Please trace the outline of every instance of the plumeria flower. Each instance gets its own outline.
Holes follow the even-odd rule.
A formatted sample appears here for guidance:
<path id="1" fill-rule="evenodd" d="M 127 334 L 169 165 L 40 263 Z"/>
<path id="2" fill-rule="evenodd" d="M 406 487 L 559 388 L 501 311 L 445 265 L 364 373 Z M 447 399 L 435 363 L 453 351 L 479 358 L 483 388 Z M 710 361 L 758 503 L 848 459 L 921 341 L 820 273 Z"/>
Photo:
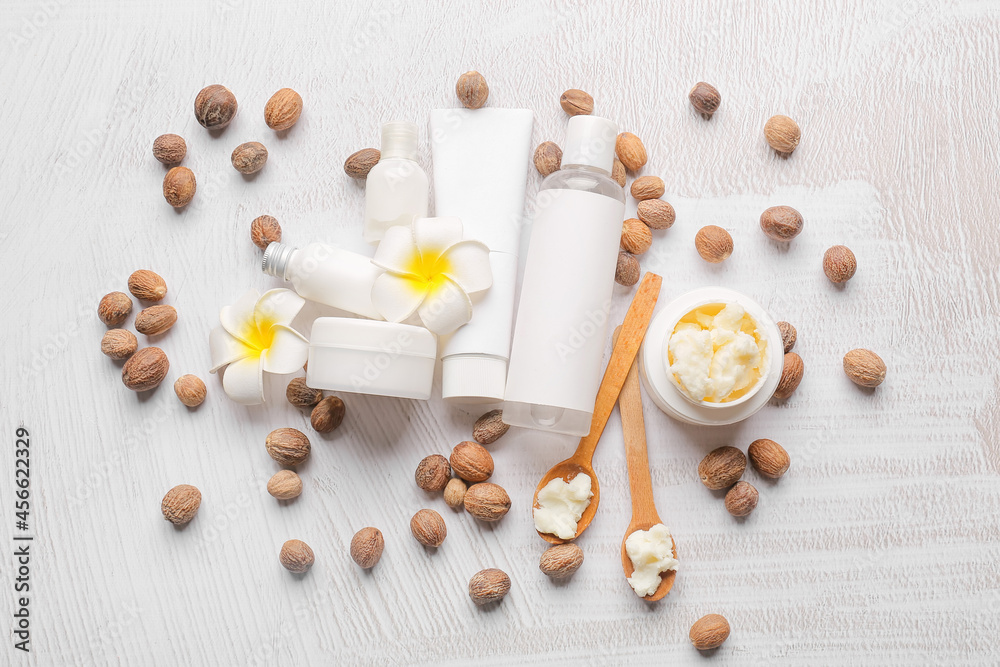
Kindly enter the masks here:
<path id="1" fill-rule="evenodd" d="M 264 403 L 263 373 L 289 374 L 301 369 L 307 360 L 308 340 L 289 326 L 304 305 L 304 299 L 289 289 L 272 289 L 261 295 L 255 290 L 248 291 L 235 303 L 220 310 L 220 325 L 210 333 L 211 374 L 224 367 L 223 387 L 226 393 L 235 402 L 247 405 Z"/>
<path id="2" fill-rule="evenodd" d="M 482 242 L 463 239 L 463 225 L 459 218 L 437 218 L 418 218 L 409 226 L 393 226 L 387 230 L 374 255 L 372 262 L 386 271 L 375 280 L 371 297 L 374 306 L 388 322 L 401 322 L 416 314 L 427 329 L 438 335 L 448 334 L 470 321 L 472 314 L 471 296 L 492 286 L 492 274 L 489 261 L 489 248 Z"/>

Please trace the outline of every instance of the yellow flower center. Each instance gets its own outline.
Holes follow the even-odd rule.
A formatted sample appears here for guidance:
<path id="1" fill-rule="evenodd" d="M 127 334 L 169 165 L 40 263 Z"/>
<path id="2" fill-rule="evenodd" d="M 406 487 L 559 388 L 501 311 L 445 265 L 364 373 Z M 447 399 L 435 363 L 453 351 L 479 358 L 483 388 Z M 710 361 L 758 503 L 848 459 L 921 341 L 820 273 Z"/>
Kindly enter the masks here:
<path id="1" fill-rule="evenodd" d="M 273 343 L 275 329 L 273 327 L 275 322 L 270 318 L 262 318 L 258 324 L 252 316 L 251 319 L 245 323 L 242 337 L 248 346 L 258 352 L 261 352 L 270 348 Z"/>
<path id="2" fill-rule="evenodd" d="M 445 284 L 446 278 L 444 274 L 451 271 L 451 264 L 446 256 L 436 252 L 426 252 L 422 254 L 418 250 L 411 257 L 406 266 L 407 270 L 411 275 L 407 277 L 413 289 L 418 292 L 428 294 L 432 293 Z"/>

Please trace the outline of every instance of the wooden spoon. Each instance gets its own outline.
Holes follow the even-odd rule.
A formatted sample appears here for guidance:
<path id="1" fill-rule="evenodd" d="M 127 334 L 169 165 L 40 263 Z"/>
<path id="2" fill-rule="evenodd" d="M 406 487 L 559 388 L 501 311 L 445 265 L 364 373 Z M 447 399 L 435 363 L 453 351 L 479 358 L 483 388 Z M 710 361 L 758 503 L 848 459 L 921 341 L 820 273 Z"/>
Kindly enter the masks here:
<path id="1" fill-rule="evenodd" d="M 634 360 L 651 318 L 659 293 L 662 281 L 661 276 L 646 272 L 620 328 L 621 336 L 615 345 L 598 392 L 589 435 L 582 438 L 574 454 L 549 470 L 537 486 L 533 501 L 533 507 L 538 507 L 538 492 L 557 476 L 568 482 L 581 472 L 591 477 L 593 497 L 577 524 L 576 539 L 589 526 L 599 505 L 600 493 L 598 481 L 592 466 L 592 459 L 597 445 L 616 402 L 629 369 Z M 551 534 L 538 532 L 542 539 L 553 544 L 560 544 L 568 541 Z"/>
<path id="2" fill-rule="evenodd" d="M 655 508 L 649 465 L 640 386 L 637 363 L 632 363 L 619 397 L 619 407 L 623 428 L 633 513 L 621 545 L 622 564 L 626 578 L 633 576 L 634 567 L 626 551 L 626 540 L 636 530 L 649 530 L 652 526 L 662 523 Z M 642 599 L 653 602 L 662 599 L 672 588 L 677 571 L 669 570 L 661 574 L 661 581 L 656 591 Z M 677 558 L 676 544 L 671 536 L 673 557 Z"/>

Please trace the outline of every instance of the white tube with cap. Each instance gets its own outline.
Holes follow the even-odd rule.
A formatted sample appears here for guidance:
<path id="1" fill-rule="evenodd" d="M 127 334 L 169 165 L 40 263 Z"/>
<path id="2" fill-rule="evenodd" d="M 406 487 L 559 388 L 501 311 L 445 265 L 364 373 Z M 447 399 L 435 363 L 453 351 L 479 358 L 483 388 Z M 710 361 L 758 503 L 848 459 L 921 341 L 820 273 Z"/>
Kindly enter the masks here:
<path id="1" fill-rule="evenodd" d="M 493 286 L 474 301 L 472 320 L 444 341 L 441 348 L 443 397 L 453 403 L 476 405 L 501 402 L 504 396 L 510 347 L 518 263 L 517 258 L 522 224 L 526 181 L 531 159 L 531 135 L 534 114 L 528 109 L 433 109 L 430 119 L 436 216 L 461 217 L 467 238 L 479 240 L 489 246 Z"/>
<path id="2" fill-rule="evenodd" d="M 580 436 L 588 434 L 601 375 L 601 360 L 606 338 L 624 209 L 624 189 L 610 178 L 618 127 L 607 119 L 590 116 L 575 116 L 569 120 L 561 169 L 546 177 L 539 191 L 525 267 L 510 360 L 503 415 L 507 424 Z"/>

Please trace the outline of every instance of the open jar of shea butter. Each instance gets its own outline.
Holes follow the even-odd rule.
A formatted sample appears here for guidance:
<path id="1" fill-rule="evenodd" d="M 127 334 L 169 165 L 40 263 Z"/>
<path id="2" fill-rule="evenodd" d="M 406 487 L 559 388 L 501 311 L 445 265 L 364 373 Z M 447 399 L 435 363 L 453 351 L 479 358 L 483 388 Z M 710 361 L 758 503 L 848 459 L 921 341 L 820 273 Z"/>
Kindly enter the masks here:
<path id="1" fill-rule="evenodd" d="M 640 353 L 640 370 L 644 386 L 659 408 L 672 417 L 684 422 L 700 425 L 726 425 L 748 418 L 769 401 L 779 383 L 783 361 L 783 348 L 780 333 L 774 321 L 761 306 L 744 294 L 721 287 L 707 287 L 691 291 L 669 303 L 651 322 Z"/>

